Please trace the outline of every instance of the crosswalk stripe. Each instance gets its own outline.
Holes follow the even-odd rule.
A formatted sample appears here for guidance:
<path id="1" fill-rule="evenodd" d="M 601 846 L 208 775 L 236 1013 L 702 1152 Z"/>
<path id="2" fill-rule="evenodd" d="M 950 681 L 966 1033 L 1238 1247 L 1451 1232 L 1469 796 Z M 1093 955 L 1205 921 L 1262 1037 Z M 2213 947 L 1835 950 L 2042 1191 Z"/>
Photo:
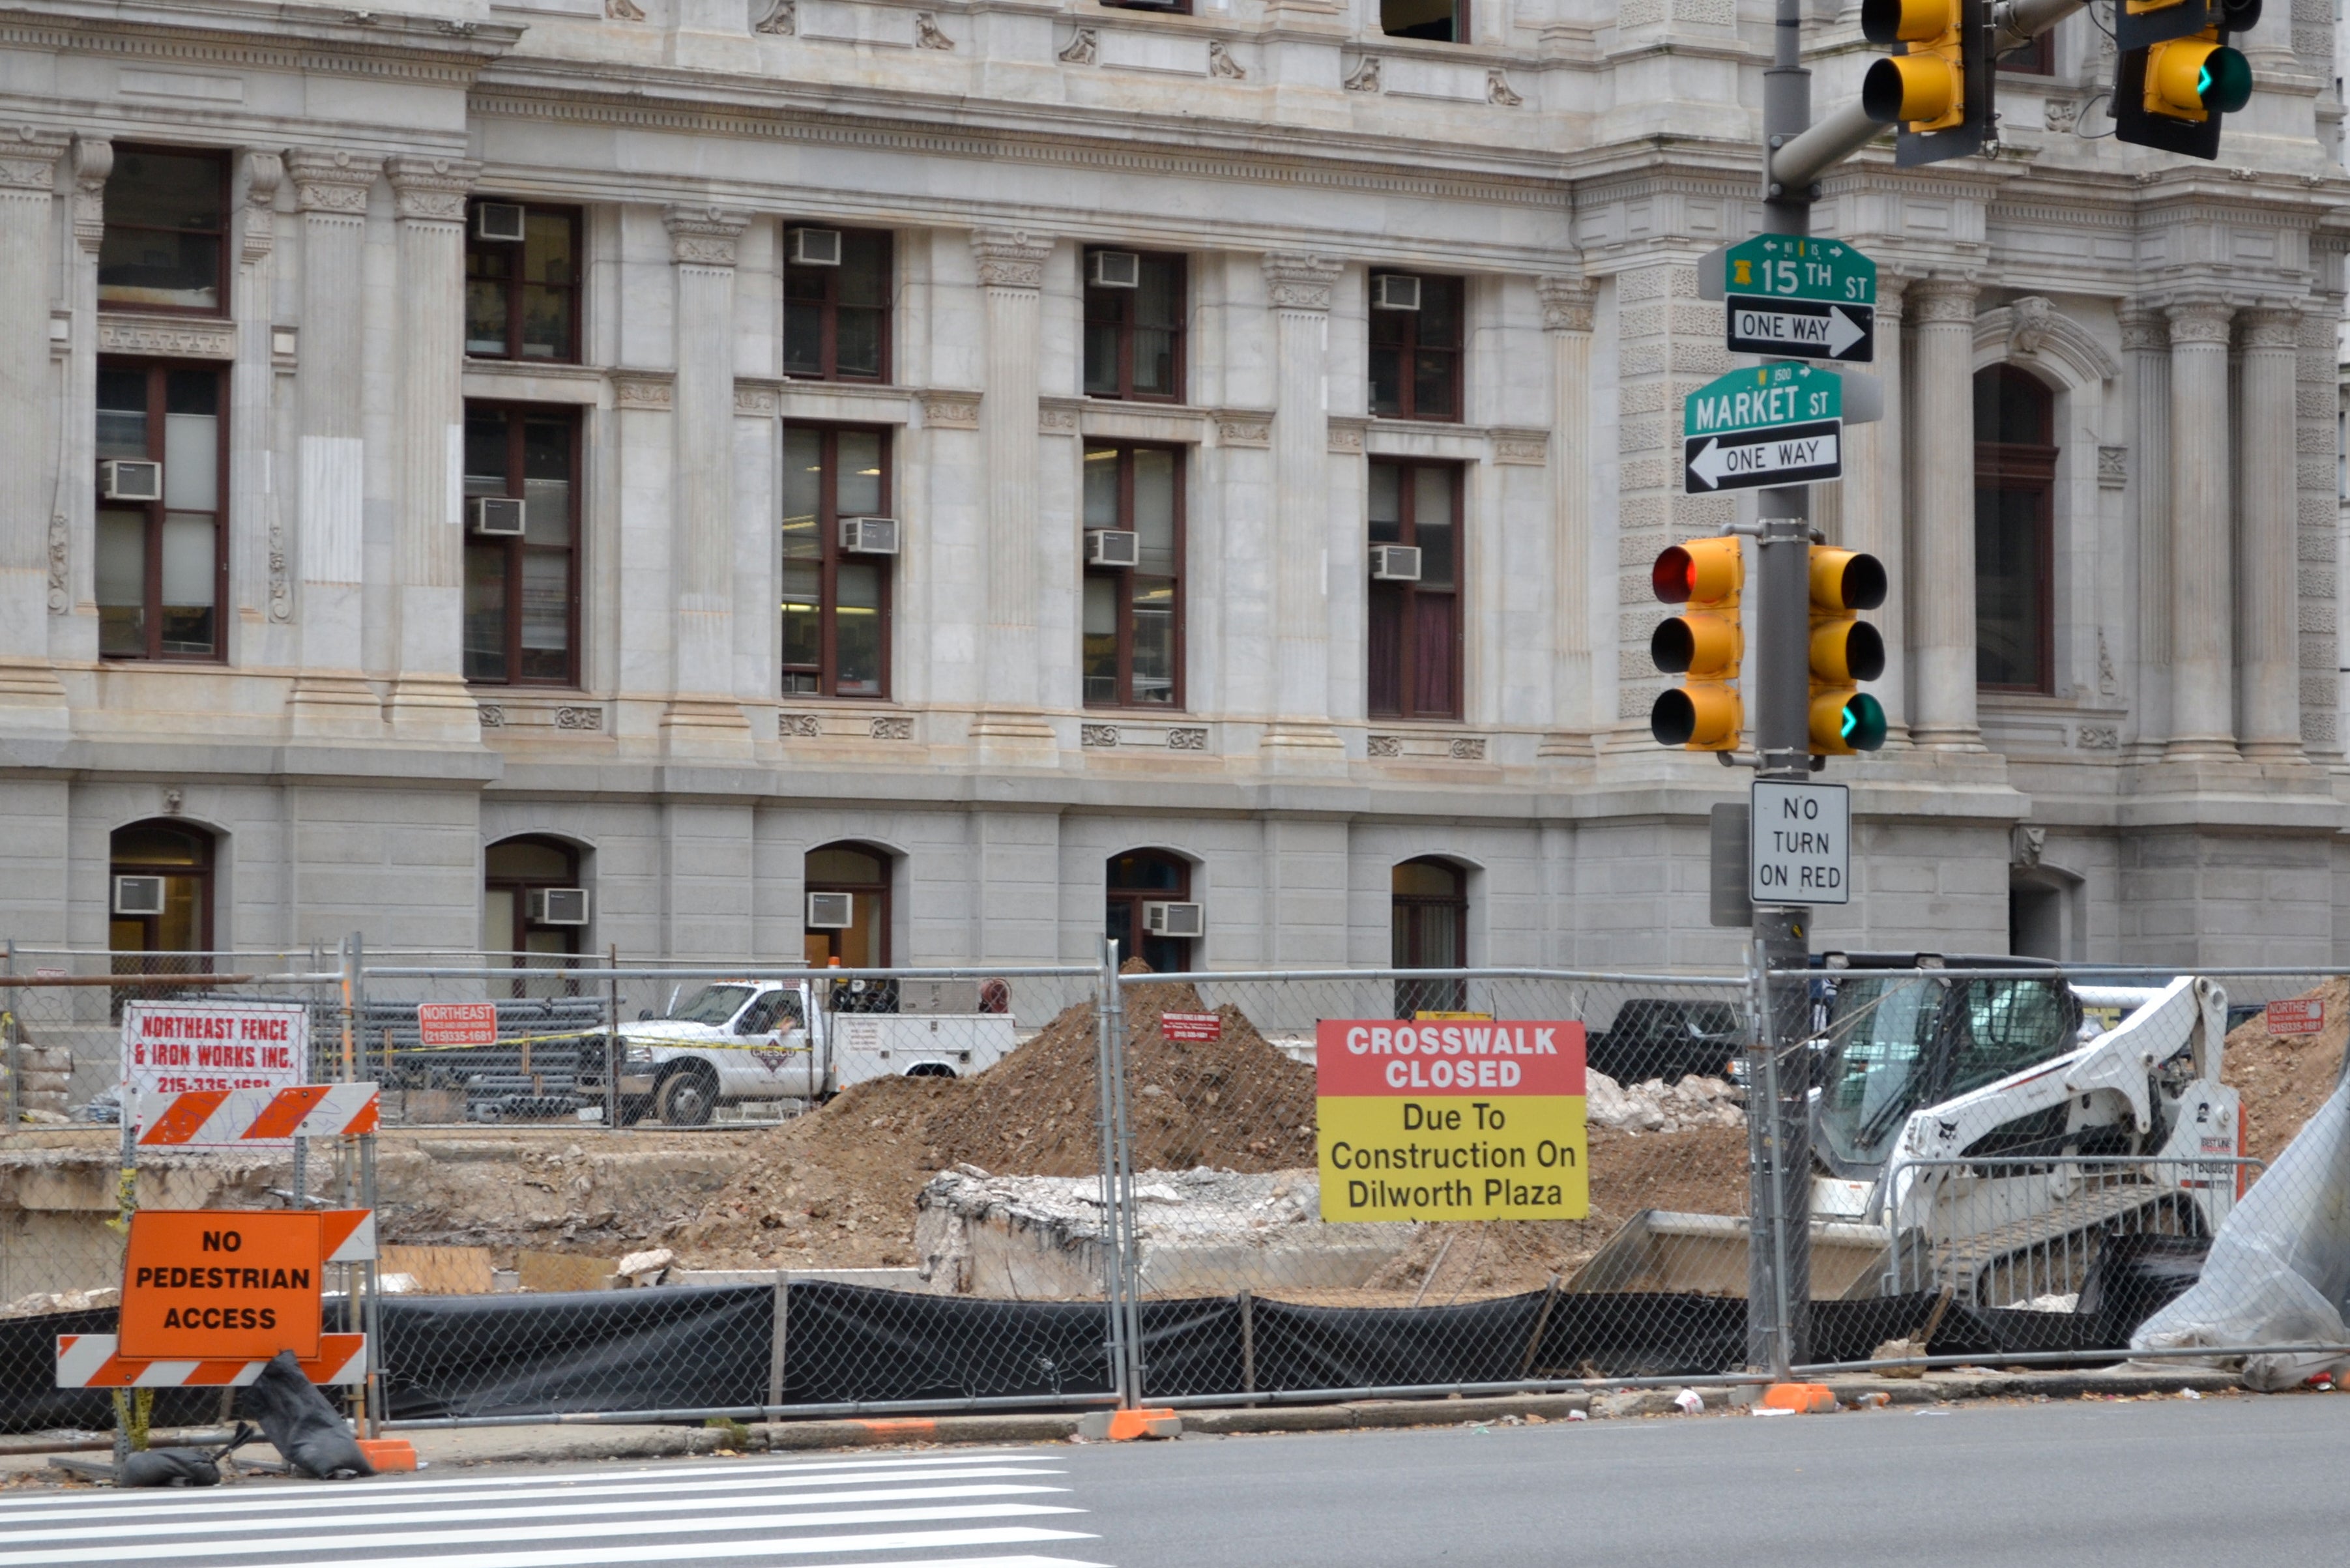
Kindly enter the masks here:
<path id="1" fill-rule="evenodd" d="M 1097 1539 L 1087 1533 L 1027 1527 L 996 1527 L 728 1542 L 683 1542 L 500 1552 L 355 1558 L 338 1553 L 276 1568 L 591 1568 L 595 1565 L 830 1552 L 858 1552 L 1021 1544 Z M 868 1561 L 851 1564 L 811 1565 L 807 1568 L 1105 1568 L 1108 1565 L 1036 1557 L 972 1559 L 964 1557 L 879 1564 Z"/>
<path id="2" fill-rule="evenodd" d="M 312 1535 L 275 1539 L 174 1543 L 171 1554 L 183 1558 L 243 1554 L 277 1555 L 304 1551 L 324 1551 L 342 1554 L 369 1547 L 411 1546 L 428 1542 L 455 1544 L 507 1541 L 608 1537 L 622 1527 L 609 1521 L 446 1531 L 433 1528 L 429 1514 L 418 1520 L 419 1530 L 369 1534 Z M 1004 1502 L 941 1507 L 850 1510 L 834 1512 L 728 1515 L 722 1519 L 649 1520 L 627 1527 L 628 1534 L 735 1534 L 751 1530 L 798 1530 L 820 1525 L 897 1523 L 958 1519 L 1001 1518 L 1076 1513 L 1084 1511 L 1057 1505 Z M 0 1551 L 0 1565 L 120 1561 L 122 1551 L 109 1544 L 56 1551 Z"/>
<path id="3" fill-rule="evenodd" d="M 574 1500 L 651 1494 L 665 1498 L 678 1491 L 666 1477 L 655 1473 L 638 1482 L 618 1485 L 545 1485 L 493 1494 L 443 1490 L 429 1482 L 398 1482 L 358 1490 L 339 1486 L 326 1490 L 270 1487 L 264 1497 L 210 1494 L 199 1504 L 182 1494 L 172 1502 L 161 1502 L 141 1492 L 103 1500 L 119 1504 L 107 1511 L 108 1520 L 154 1517 L 185 1520 L 193 1507 L 208 1513 L 331 1511 L 338 1515 L 355 1506 L 491 1505 L 553 1499 Z M 761 1489 L 811 1489 L 904 1482 L 1062 1476 L 1066 1471 L 1038 1467 L 1004 1465 L 872 1473 L 800 1475 L 794 1467 L 763 1466 L 755 1475 L 735 1471 L 695 1482 L 691 1490 L 697 1500 L 723 1493 L 716 1501 L 731 1503 L 742 1501 L 738 1493 Z M 0 1543 L 11 1539 L 16 1526 L 65 1518 L 87 1519 L 92 1497 L 64 1507 L 53 1497 L 42 1500 L 49 1506 L 0 1517 Z M 580 1511 L 604 1511 L 601 1504 Z"/>

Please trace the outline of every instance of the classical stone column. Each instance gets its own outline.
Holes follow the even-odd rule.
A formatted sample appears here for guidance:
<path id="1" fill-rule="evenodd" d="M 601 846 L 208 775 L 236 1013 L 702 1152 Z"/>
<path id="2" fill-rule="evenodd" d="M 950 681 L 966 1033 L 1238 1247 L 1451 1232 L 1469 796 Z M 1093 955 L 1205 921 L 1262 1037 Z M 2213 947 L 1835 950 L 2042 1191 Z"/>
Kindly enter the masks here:
<path id="1" fill-rule="evenodd" d="M 48 516 L 47 562 L 50 657 L 63 660 L 89 660 L 98 658 L 99 630 L 95 602 L 95 484 L 73 482 L 78 475 L 95 480 L 96 432 L 94 419 L 67 417 L 56 443 L 62 482 Z M 64 247 L 64 270 L 59 293 L 68 319 L 68 336 L 60 369 L 65 410 L 94 410 L 99 337 L 98 264 L 105 226 L 104 190 L 115 160 L 109 141 L 84 135 L 73 141 L 68 177 L 71 243 Z"/>
<path id="2" fill-rule="evenodd" d="M 671 545 L 674 631 L 674 692 L 663 723 L 672 750 L 749 749 L 750 730 L 733 691 L 733 314 L 737 245 L 749 214 L 711 207 L 671 206 L 664 212 L 675 271 L 674 507 Z"/>
<path id="3" fill-rule="evenodd" d="M 2299 758 L 2303 754 L 2299 690 L 2298 550 L 2296 444 L 2299 312 L 2290 308 L 2260 308 L 2243 315 L 2241 383 L 2243 449 L 2239 465 L 2241 524 L 2237 537 L 2237 624 L 2241 629 L 2239 734 L 2242 754 L 2249 758 Z"/>
<path id="4" fill-rule="evenodd" d="M 1262 261 L 1274 317 L 1274 414 L 1272 423 L 1272 531 L 1274 635 L 1274 708 L 1261 745 L 1277 757 L 1335 763 L 1343 757 L 1343 745 L 1330 722 L 1328 580 L 1328 415 L 1326 369 L 1328 318 L 1339 264 L 1326 257 L 1298 253 L 1270 253 Z M 1358 595 L 1365 589 L 1358 581 L 1347 590 Z"/>
<path id="5" fill-rule="evenodd" d="M 298 149 L 286 158 L 301 228 L 302 264 L 296 383 L 297 433 L 294 472 L 286 478 L 293 505 L 300 670 L 289 708 L 289 722 L 296 735 L 366 737 L 381 730 L 381 702 L 364 679 L 362 573 L 366 462 L 363 414 L 365 295 L 351 281 L 364 275 L 366 213 L 380 164 L 348 150 Z"/>
<path id="6" fill-rule="evenodd" d="M 1590 442 L 1590 362 L 1595 291 L 1581 276 L 1553 276 L 1537 280 L 1551 358 L 1553 409 L 1548 472 L 1552 514 L 1553 730 L 1541 747 L 1544 755 L 1588 755 L 1594 712 L 1590 597 L 1591 591 Z"/>
<path id="7" fill-rule="evenodd" d="M 480 170 L 472 161 L 404 154 L 385 161 L 396 199 L 401 314 L 396 432 L 398 474 L 394 554 L 398 587 L 397 669 L 389 704 L 394 731 L 408 738 L 478 742 L 478 711 L 463 679 L 463 232 L 466 195 Z"/>
<path id="8" fill-rule="evenodd" d="M 2172 704 L 2166 758 L 2233 757 L 2232 683 L 2231 510 L 2230 491 L 2229 348 L 2231 310 L 2224 304 L 2192 302 L 2169 306 L 2170 387 L 2171 620 Z"/>
<path id="9" fill-rule="evenodd" d="M 231 640 L 228 654 L 240 664 L 283 665 L 293 650 L 275 631 L 291 619 L 290 551 L 278 494 L 269 470 L 276 436 L 273 354 L 275 202 L 284 178 L 284 160 L 278 152 L 249 149 L 239 157 L 241 198 L 235 222 L 237 265 L 234 310 L 238 336 L 232 375 L 230 483 L 233 602 L 241 621 L 249 610 L 265 632 L 248 627 L 244 641 Z"/>
<path id="10" fill-rule="evenodd" d="M 1038 497 L 1041 288 L 1050 243 L 1021 231 L 982 229 L 971 236 L 983 297 L 984 351 L 983 393 L 979 413 L 986 483 L 983 545 L 986 602 L 983 623 L 983 710 L 974 720 L 972 735 L 983 742 L 1027 748 L 1051 744 L 1054 732 L 1036 710 L 1040 701 L 1037 587 L 1040 570 L 1079 574 L 1072 531 L 1068 548 L 1045 560 L 1039 550 Z"/>
<path id="11" fill-rule="evenodd" d="M 2169 347 L 2167 320 L 2160 309 L 2133 303 L 2118 312 L 2123 345 L 2131 370 L 2134 417 L 2132 448 L 2128 456 L 2137 553 L 2137 646 L 2135 674 L 2137 744 L 2141 755 L 2169 734 L 2172 672 L 2169 477 Z"/>
<path id="12" fill-rule="evenodd" d="M 65 136 L 14 126 L 0 133 L 0 431 L 8 431 L 15 457 L 0 463 L 0 728 L 60 728 L 65 722 L 64 695 L 49 664 L 49 553 L 61 545 L 53 506 L 55 477 L 46 458 L 55 444 L 42 436 L 55 429 L 49 332 L 52 267 L 52 203 L 57 162 L 68 147 Z M 95 322 L 76 321 L 82 335 L 94 337 Z M 71 487 L 75 475 L 68 474 L 58 492 Z"/>
<path id="13" fill-rule="evenodd" d="M 1917 323 L 1913 387 L 1916 408 L 1907 433 L 1913 485 L 1908 576 L 1914 686 L 1910 737 L 1920 747 L 1978 750 L 1974 485 L 1972 365 L 1976 286 L 1969 280 L 1936 276 L 1918 282 L 1908 290 L 1908 316 Z"/>

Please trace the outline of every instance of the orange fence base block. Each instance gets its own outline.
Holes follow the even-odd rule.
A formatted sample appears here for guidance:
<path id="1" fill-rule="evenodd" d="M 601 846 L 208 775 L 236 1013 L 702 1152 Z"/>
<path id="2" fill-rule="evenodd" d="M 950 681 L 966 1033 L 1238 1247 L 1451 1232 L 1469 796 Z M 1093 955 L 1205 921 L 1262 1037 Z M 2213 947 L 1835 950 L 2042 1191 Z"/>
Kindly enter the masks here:
<path id="1" fill-rule="evenodd" d="M 1825 1385 L 1799 1383 L 1783 1383 L 1769 1386 L 1762 1400 L 1763 1408 L 1789 1410 L 1797 1413 L 1831 1413 L 1839 1407 L 1834 1392 Z"/>
<path id="2" fill-rule="evenodd" d="M 900 1440 L 928 1438 L 936 1435 L 936 1421 L 931 1418 L 912 1417 L 893 1419 L 860 1418 L 854 1423 L 863 1428 L 876 1440 Z"/>
<path id="3" fill-rule="evenodd" d="M 1167 1408 L 1095 1410 L 1081 1419 L 1077 1436 L 1089 1440 L 1128 1441 L 1144 1438 L 1172 1438 L 1181 1434 L 1181 1418 L 1176 1411 Z"/>
<path id="4" fill-rule="evenodd" d="M 380 1438 L 357 1439 L 359 1448 L 377 1472 L 412 1472 L 418 1469 L 418 1459 L 411 1442 L 402 1438 Z"/>

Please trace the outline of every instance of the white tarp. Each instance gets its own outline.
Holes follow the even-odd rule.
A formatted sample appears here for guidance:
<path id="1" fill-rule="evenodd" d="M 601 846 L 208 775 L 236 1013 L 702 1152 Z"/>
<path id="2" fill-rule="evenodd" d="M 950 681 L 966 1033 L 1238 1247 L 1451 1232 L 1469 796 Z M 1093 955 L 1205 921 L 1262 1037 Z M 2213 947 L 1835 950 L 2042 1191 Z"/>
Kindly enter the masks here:
<path id="1" fill-rule="evenodd" d="M 2350 1292 L 2350 1082 L 2345 1082 L 2316 1112 L 2223 1221 L 2197 1284 L 2143 1323 L 2131 1339 L 2132 1349 L 2344 1344 L 2350 1339 L 2343 1311 Z M 2341 1357 L 2322 1353 L 2248 1356 L 2243 1371 L 2247 1386 L 2266 1390 L 2293 1386 Z"/>

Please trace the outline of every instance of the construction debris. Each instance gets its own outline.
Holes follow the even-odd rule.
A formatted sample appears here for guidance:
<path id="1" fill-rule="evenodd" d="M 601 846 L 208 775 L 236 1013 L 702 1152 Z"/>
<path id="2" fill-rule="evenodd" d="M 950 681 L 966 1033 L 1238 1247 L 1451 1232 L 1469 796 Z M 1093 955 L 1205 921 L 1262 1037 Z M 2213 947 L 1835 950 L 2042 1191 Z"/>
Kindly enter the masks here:
<path id="1" fill-rule="evenodd" d="M 1744 1127 L 1746 1118 L 1732 1086 L 1721 1079 L 1690 1075 L 1670 1085 L 1653 1078 L 1638 1085 L 1624 1085 L 1596 1071 L 1586 1073 L 1586 1116 L 1592 1124 L 1617 1129 L 1634 1137 L 1643 1133 L 1676 1133 L 1701 1127 Z"/>

